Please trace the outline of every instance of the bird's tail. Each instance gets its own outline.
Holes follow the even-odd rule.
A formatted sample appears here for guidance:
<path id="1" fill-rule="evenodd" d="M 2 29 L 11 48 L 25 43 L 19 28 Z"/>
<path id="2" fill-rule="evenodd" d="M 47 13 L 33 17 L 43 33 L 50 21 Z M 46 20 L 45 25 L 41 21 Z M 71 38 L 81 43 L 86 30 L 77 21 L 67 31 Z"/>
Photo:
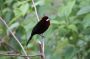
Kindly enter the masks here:
<path id="1" fill-rule="evenodd" d="M 31 39 L 32 39 L 33 35 L 31 35 L 26 44 L 26 47 Z"/>

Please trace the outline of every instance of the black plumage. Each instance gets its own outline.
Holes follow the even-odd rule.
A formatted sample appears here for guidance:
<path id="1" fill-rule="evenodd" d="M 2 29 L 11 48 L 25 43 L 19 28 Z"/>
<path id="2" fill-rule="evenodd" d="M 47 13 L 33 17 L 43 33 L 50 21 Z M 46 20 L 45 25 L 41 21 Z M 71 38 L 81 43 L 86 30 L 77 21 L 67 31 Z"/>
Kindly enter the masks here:
<path id="1" fill-rule="evenodd" d="M 35 34 L 41 34 L 45 32 L 48 28 L 50 24 L 50 20 L 49 20 L 48 16 L 45 16 L 36 24 L 31 33 L 31 35 L 29 39 L 30 40 L 28 40 L 26 45 L 28 45 L 29 42 Z"/>

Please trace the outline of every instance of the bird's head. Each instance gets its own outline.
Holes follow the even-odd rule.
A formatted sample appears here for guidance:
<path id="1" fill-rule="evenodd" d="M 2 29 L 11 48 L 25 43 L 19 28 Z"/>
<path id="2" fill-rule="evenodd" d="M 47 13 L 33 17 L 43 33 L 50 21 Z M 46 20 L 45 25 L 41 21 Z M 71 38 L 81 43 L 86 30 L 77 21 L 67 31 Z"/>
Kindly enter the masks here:
<path id="1" fill-rule="evenodd" d="M 44 16 L 42 19 L 46 21 L 50 21 L 49 20 L 48 16 Z"/>

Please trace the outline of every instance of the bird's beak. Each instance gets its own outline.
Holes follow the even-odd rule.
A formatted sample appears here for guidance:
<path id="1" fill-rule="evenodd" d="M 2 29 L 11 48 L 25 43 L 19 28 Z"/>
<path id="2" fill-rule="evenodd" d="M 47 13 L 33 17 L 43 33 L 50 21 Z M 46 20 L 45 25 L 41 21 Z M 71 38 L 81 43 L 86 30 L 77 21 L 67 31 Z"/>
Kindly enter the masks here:
<path id="1" fill-rule="evenodd" d="M 45 21 L 49 21 L 50 19 L 49 18 Z"/>

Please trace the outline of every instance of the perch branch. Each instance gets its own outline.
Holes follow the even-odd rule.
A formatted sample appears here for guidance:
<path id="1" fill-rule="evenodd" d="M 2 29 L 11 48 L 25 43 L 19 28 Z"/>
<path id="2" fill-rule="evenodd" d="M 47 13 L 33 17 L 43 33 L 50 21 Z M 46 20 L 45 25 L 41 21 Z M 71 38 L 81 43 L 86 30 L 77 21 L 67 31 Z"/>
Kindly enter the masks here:
<path id="1" fill-rule="evenodd" d="M 45 59 L 44 48 L 44 40 L 45 39 L 41 40 L 41 43 L 39 40 L 39 47 L 41 55 L 41 59 Z"/>
<path id="2" fill-rule="evenodd" d="M 45 59 L 44 50 L 44 39 L 43 36 L 41 41 L 39 41 L 39 46 L 41 55 L 41 59 Z M 38 15 L 36 6 L 35 5 L 34 0 L 32 0 L 32 1 L 35 11 L 36 16 L 38 21 L 40 20 Z"/>

